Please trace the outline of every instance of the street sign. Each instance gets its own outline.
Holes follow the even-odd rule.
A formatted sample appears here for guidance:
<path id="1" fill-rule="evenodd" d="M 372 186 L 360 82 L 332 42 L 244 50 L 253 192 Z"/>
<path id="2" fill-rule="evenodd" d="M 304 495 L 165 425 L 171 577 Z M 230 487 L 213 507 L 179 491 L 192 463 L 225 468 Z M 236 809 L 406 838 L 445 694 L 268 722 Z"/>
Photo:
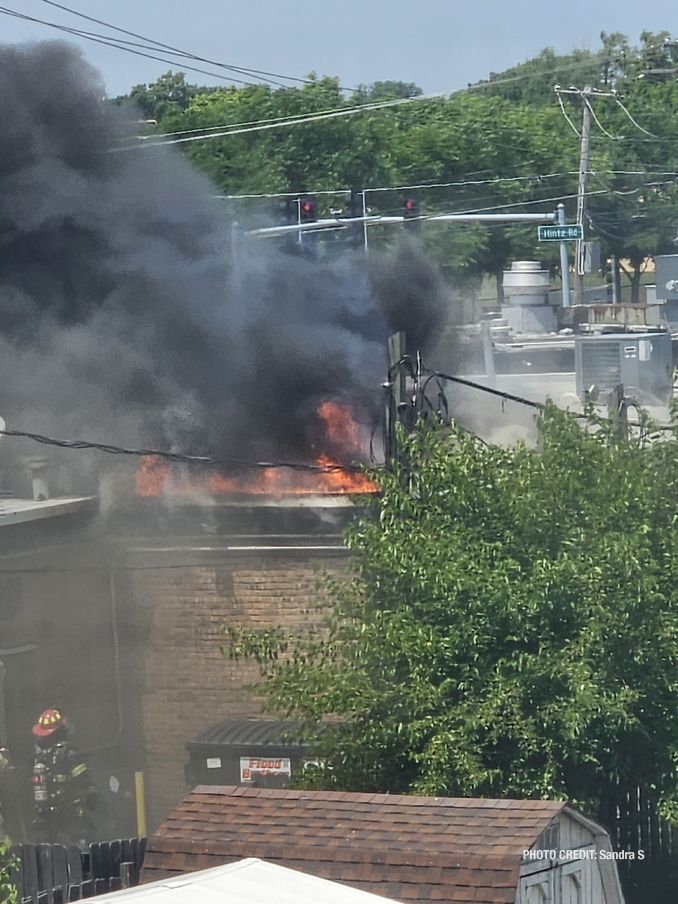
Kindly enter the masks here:
<path id="1" fill-rule="evenodd" d="M 569 225 L 547 225 L 538 227 L 538 235 L 539 241 L 554 241 L 583 240 L 583 226 L 579 224 L 571 224 Z"/>

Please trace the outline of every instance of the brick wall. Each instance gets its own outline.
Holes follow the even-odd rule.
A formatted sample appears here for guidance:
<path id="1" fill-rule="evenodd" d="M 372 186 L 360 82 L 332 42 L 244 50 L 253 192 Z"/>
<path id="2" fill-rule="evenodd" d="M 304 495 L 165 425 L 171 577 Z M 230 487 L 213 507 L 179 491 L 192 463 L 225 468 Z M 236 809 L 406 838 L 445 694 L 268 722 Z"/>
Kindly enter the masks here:
<path id="1" fill-rule="evenodd" d="M 145 741 L 147 796 L 149 830 L 153 830 L 187 792 L 183 769 L 188 760 L 185 744 L 201 732 L 228 718 L 259 714 L 260 702 L 243 686 L 258 679 L 258 668 L 252 662 L 232 662 L 219 651 L 225 640 L 224 625 L 304 627 L 319 619 L 316 609 L 324 594 L 316 586 L 324 571 L 337 575 L 346 570 L 347 552 L 341 548 L 318 550 L 291 549 L 226 551 L 221 549 L 199 551 L 186 547 L 170 556 L 165 552 L 146 552 L 134 556 L 127 572 L 129 602 L 143 639 L 137 648 L 143 659 L 141 701 L 142 733 Z"/>
<path id="2" fill-rule="evenodd" d="M 183 769 L 189 760 L 185 744 L 226 718 L 259 714 L 262 704 L 243 687 L 259 678 L 258 668 L 250 662 L 232 662 L 219 651 L 226 640 L 224 625 L 305 627 L 319 617 L 315 607 L 324 599 L 317 585 L 325 570 L 336 576 L 346 572 L 348 552 L 335 539 L 302 537 L 258 541 L 253 537 L 230 539 L 224 536 L 166 538 L 93 536 L 85 531 L 81 537 L 53 547 L 0 556 L 0 651 L 8 672 L 3 690 L 7 707 L 4 722 L 21 774 L 30 824 L 31 726 L 41 709 L 57 705 L 65 711 L 77 728 L 75 743 L 93 771 L 98 792 L 122 812 L 101 825 L 101 837 L 109 837 L 108 831 L 134 833 L 134 771 L 145 770 L 149 829 L 153 829 L 187 792 Z M 226 544 L 250 544 L 274 541 L 278 548 L 235 547 Z M 111 795 L 108 789 L 111 774 L 121 782 L 120 794 Z"/>

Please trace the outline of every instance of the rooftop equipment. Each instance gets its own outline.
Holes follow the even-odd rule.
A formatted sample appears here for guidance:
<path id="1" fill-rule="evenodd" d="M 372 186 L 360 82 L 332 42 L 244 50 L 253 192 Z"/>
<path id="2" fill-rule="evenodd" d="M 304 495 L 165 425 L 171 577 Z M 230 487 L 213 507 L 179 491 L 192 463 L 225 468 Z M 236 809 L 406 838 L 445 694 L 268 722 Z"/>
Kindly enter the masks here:
<path id="1" fill-rule="evenodd" d="M 555 312 L 549 302 L 550 288 L 549 271 L 542 269 L 538 261 L 517 261 L 512 264 L 511 269 L 503 272 L 503 293 L 508 304 L 502 305 L 501 314 L 508 322 L 511 332 L 518 334 L 551 332 L 557 330 L 557 320 Z"/>
<path id="2" fill-rule="evenodd" d="M 575 356 L 576 390 L 578 396 L 583 399 L 590 388 L 596 385 L 602 397 L 620 384 L 624 386 L 627 396 L 632 396 L 641 404 L 666 404 L 671 396 L 673 384 L 673 364 L 670 334 L 666 331 L 640 333 L 620 333 L 575 337 Z"/>

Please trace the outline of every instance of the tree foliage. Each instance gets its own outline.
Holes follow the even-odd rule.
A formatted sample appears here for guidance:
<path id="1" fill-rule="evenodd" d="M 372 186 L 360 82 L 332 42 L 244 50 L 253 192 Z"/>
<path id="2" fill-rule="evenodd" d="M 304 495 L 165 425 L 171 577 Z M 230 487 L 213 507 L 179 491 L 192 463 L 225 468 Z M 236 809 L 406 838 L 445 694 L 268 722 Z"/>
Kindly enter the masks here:
<path id="1" fill-rule="evenodd" d="M 187 83 L 185 77 L 185 73 L 169 71 L 162 75 L 153 83 L 136 85 L 131 89 L 130 98 L 147 118 L 159 121 L 174 109 L 186 110 L 192 98 L 199 94 L 208 93 L 209 89 L 200 88 L 196 85 Z"/>
<path id="2" fill-rule="evenodd" d="M 231 629 L 231 655 L 255 656 L 265 678 L 257 687 L 271 709 L 300 719 L 307 725 L 328 721 L 318 746 L 328 765 L 315 779 L 326 788 L 430 794 L 569 798 L 594 813 L 622 793 L 641 785 L 657 794 L 664 814 L 678 816 L 678 441 L 672 436 L 647 448 L 638 440 L 619 441 L 602 422 L 588 428 L 549 404 L 539 420 L 539 448 L 490 446 L 457 428 L 420 426 L 404 440 L 401 464 L 379 476 L 380 493 L 369 503 L 371 512 L 350 526 L 346 539 L 354 554 L 355 572 L 350 582 L 331 586 L 334 602 L 321 632 L 291 636 L 279 630 L 252 632 Z"/>
<path id="3" fill-rule="evenodd" d="M 321 215 L 341 208 L 348 189 L 419 186 L 423 214 L 507 209 L 517 211 L 553 210 L 563 198 L 569 218 L 574 218 L 580 148 L 581 102 L 570 96 L 563 101 L 574 130 L 563 114 L 554 91 L 555 83 L 618 92 L 618 97 L 596 98 L 591 147 L 587 239 L 602 241 L 604 252 L 624 260 L 635 300 L 639 300 L 640 274 L 647 256 L 674 250 L 672 243 L 678 229 L 676 210 L 676 113 L 678 94 L 673 51 L 663 45 L 667 34 L 645 31 L 636 47 L 620 32 L 602 32 L 600 50 L 558 55 L 549 47 L 535 57 L 448 98 L 425 99 L 380 110 L 368 109 L 345 117 L 245 132 L 187 143 L 185 152 L 227 195 L 336 190 L 337 195 L 321 195 Z M 311 76 L 302 87 L 275 89 L 268 85 L 206 89 L 186 83 L 183 73 L 168 72 L 152 84 L 136 86 L 130 94 L 147 117 L 159 120 L 159 131 L 186 131 L 253 124 L 333 110 L 348 110 L 364 103 L 421 96 L 421 88 L 410 82 L 380 81 L 361 86 L 348 97 L 335 78 Z M 454 283 L 476 284 L 488 273 L 498 277 L 509 262 L 522 257 L 540 259 L 555 272 L 559 268 L 558 246 L 538 243 L 534 226 L 500 228 L 470 225 L 444 226 L 424 222 L 424 241 Z M 379 190 L 368 194 L 368 206 L 373 213 L 400 213 L 402 192 Z"/>
<path id="4" fill-rule="evenodd" d="M 11 881 L 9 871 L 9 866 L 11 862 L 10 845 L 9 841 L 0 841 L 0 904 L 16 904 L 18 892 L 16 888 Z"/>

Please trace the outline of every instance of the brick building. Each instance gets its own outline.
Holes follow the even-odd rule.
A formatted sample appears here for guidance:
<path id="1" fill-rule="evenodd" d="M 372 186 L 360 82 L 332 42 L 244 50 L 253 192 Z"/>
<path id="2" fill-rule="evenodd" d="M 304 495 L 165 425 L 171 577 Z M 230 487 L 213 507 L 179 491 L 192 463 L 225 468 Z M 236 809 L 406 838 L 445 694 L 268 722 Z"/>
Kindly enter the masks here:
<path id="1" fill-rule="evenodd" d="M 83 752 L 94 774 L 101 807 L 98 822 L 101 837 L 135 834 L 134 772 L 145 772 L 148 829 L 152 831 L 187 792 L 184 770 L 188 757 L 185 745 L 203 731 L 230 717 L 259 714 L 261 705 L 243 686 L 259 678 L 255 664 L 231 661 L 221 653 L 226 625 L 303 627 L 318 617 L 316 609 L 324 594 L 316 585 L 326 570 L 337 575 L 346 569 L 348 555 L 340 540 L 341 522 L 353 513 L 353 508 L 286 510 L 221 506 L 165 506 L 156 500 L 136 500 L 133 510 L 103 519 L 88 513 L 66 531 L 54 525 L 17 537 L 9 526 L 0 531 L 0 660 L 6 671 L 2 696 L 5 714 L 2 742 L 13 750 L 25 814 L 30 815 L 29 771 L 32 764 L 30 726 L 42 708 L 60 706 L 76 726 L 75 746 Z"/>

